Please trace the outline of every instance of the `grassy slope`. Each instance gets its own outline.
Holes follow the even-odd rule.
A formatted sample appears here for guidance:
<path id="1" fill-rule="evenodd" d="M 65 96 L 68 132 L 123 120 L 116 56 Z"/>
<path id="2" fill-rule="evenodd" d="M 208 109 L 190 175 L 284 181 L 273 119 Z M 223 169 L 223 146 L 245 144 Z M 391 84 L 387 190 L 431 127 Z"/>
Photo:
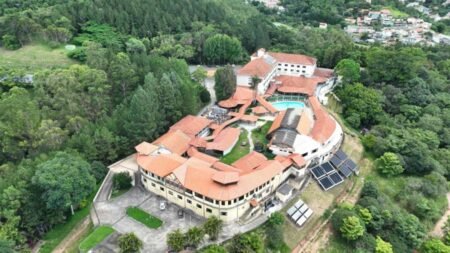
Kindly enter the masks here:
<path id="1" fill-rule="evenodd" d="M 225 156 L 221 157 L 221 161 L 227 164 L 231 164 L 240 158 L 244 156 L 250 152 L 247 136 L 248 136 L 247 131 L 242 131 L 239 137 L 239 139 L 235 146 L 230 153 Z M 247 142 L 247 146 L 242 146 L 241 144 L 243 141 Z"/>
<path id="2" fill-rule="evenodd" d="M 386 9 L 390 10 L 393 17 L 396 18 L 407 18 L 409 15 L 408 14 L 397 9 L 394 7 L 388 6 L 383 8 Z"/>
<path id="3" fill-rule="evenodd" d="M 97 228 L 93 231 L 93 232 L 89 234 L 89 236 L 82 241 L 79 248 L 81 252 L 86 252 L 94 247 L 115 231 L 112 227 L 106 226 L 101 226 Z"/>
<path id="4" fill-rule="evenodd" d="M 17 50 L 11 51 L 0 47 L 0 67 L 22 67 L 34 70 L 35 69 L 58 67 L 66 67 L 70 65 L 77 63 L 66 56 L 67 51 L 64 48 L 52 49 L 44 45 L 34 44 L 36 45 L 27 45 Z"/>
<path id="5" fill-rule="evenodd" d="M 161 226 L 162 225 L 162 221 L 158 218 L 151 215 L 139 208 L 135 207 L 129 207 L 131 208 L 127 208 L 127 215 L 145 225 L 150 228 L 155 229 Z"/>

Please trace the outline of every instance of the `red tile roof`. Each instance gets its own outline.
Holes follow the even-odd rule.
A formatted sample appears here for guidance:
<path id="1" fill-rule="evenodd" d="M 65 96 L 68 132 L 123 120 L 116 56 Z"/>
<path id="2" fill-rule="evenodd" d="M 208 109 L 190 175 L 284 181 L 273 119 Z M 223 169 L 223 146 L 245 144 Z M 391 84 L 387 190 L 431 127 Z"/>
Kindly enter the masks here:
<path id="1" fill-rule="evenodd" d="M 236 128 L 229 127 L 221 131 L 217 136 L 212 142 L 207 143 L 206 148 L 206 149 L 211 150 L 221 151 L 225 151 L 233 147 L 236 143 L 239 138 L 240 133 L 240 129 Z"/>
<path id="2" fill-rule="evenodd" d="M 309 56 L 298 54 L 277 53 L 275 52 L 268 52 L 268 54 L 274 58 L 279 62 L 286 63 L 294 64 L 309 65 L 315 65 L 317 61 L 315 58 Z"/>
<path id="3" fill-rule="evenodd" d="M 153 144 L 162 146 L 174 153 L 179 154 L 181 154 L 180 155 L 184 153 L 188 150 L 191 139 L 188 135 L 179 130 L 174 130 L 176 131 L 170 131 L 163 135 L 153 142 Z"/>
<path id="4" fill-rule="evenodd" d="M 226 171 L 218 171 L 213 174 L 212 178 L 214 181 L 219 183 L 225 185 L 238 182 L 239 180 L 239 174 L 238 172 Z"/>
<path id="5" fill-rule="evenodd" d="M 268 110 L 266 109 L 262 106 L 257 106 L 253 108 L 252 111 L 253 113 L 261 115 L 262 114 L 268 113 Z"/>
<path id="6" fill-rule="evenodd" d="M 153 156 L 141 155 L 137 155 L 136 160 L 139 166 L 146 170 L 155 174 L 161 177 L 164 177 L 170 174 L 174 170 L 183 164 L 186 160 L 186 159 L 176 154 L 159 154 L 161 155 Z"/>
<path id="7" fill-rule="evenodd" d="M 256 98 L 259 103 L 270 112 L 272 113 L 276 113 L 278 111 L 272 104 L 267 101 L 262 97 L 261 96 L 257 96 Z"/>
<path id="8" fill-rule="evenodd" d="M 148 155 L 152 153 L 153 152 L 158 149 L 158 146 L 152 144 L 144 141 L 145 142 L 140 143 L 139 145 L 135 146 L 135 150 L 140 154 Z"/>
<path id="9" fill-rule="evenodd" d="M 334 70 L 333 69 L 321 68 L 316 68 L 313 74 L 313 76 L 328 78 L 331 78 L 333 76 L 334 72 Z"/>
<path id="10" fill-rule="evenodd" d="M 267 159 L 264 155 L 254 151 L 241 158 L 232 164 L 232 166 L 242 171 L 242 173 L 246 173 L 250 172 L 263 164 L 263 163 L 267 161 Z"/>
<path id="11" fill-rule="evenodd" d="M 333 133 L 336 128 L 336 122 L 322 107 L 320 103 L 317 98 L 318 97 L 313 96 L 308 98 L 309 103 L 313 111 L 315 120 L 313 128 L 311 131 L 310 136 L 314 139 L 322 144 L 331 137 Z"/>
<path id="12" fill-rule="evenodd" d="M 282 121 L 287 111 L 285 110 L 283 111 L 282 111 L 277 115 L 270 128 L 268 132 L 269 135 L 275 131 L 280 128 Z"/>
<path id="13" fill-rule="evenodd" d="M 312 77 L 310 78 L 302 76 L 291 76 L 283 75 L 275 78 L 276 81 L 281 83 L 278 87 L 278 91 L 285 93 L 298 93 L 305 94 L 309 96 L 313 96 L 315 91 L 318 84 L 327 80 L 327 79 L 320 77 Z"/>
<path id="14" fill-rule="evenodd" d="M 238 75 L 259 76 L 257 77 L 263 78 L 267 76 L 272 70 L 275 67 L 270 64 L 266 62 L 263 58 L 259 58 L 254 60 L 253 60 L 248 63 L 241 68 L 238 72 Z"/>
<path id="15" fill-rule="evenodd" d="M 195 136 L 212 123 L 212 121 L 206 118 L 198 116 L 191 115 L 187 115 L 179 121 L 170 127 L 170 131 L 174 131 L 179 130 L 190 136 Z"/>

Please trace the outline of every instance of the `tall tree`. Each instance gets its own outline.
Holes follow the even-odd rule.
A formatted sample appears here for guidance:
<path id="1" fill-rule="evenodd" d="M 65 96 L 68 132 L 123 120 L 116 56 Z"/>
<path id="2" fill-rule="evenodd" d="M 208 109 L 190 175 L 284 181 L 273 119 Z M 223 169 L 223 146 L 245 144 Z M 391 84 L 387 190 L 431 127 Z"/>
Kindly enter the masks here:
<path id="1" fill-rule="evenodd" d="M 208 64 L 225 64 L 238 63 L 242 58 L 242 49 L 240 41 L 238 39 L 229 37 L 228 35 L 216 34 L 206 40 L 203 51 L 204 52 L 204 56 Z"/>
<path id="2" fill-rule="evenodd" d="M 342 236 L 348 240 L 355 240 L 360 237 L 363 236 L 365 230 L 363 225 L 358 217 L 354 216 L 350 216 L 348 217 L 343 219 L 343 223 L 341 227 L 340 226 L 340 231 L 342 234 Z"/>
<path id="3" fill-rule="evenodd" d="M 342 81 L 345 83 L 351 83 L 359 81 L 360 77 L 360 67 L 358 63 L 351 59 L 344 59 L 340 61 L 339 62 L 335 68 L 338 75 L 342 76 Z"/>
<path id="4" fill-rule="evenodd" d="M 400 174 L 404 171 L 404 169 L 398 157 L 395 153 L 387 152 L 382 155 L 384 156 L 379 157 L 375 162 L 377 168 L 380 173 L 389 177 L 390 176 L 394 176 Z"/>
<path id="5" fill-rule="evenodd" d="M 108 71 L 109 75 L 112 85 L 112 93 L 115 104 L 118 104 L 122 101 L 132 93 L 136 87 L 137 81 L 137 76 L 129 58 L 127 54 L 123 53 L 118 53 L 113 59 L 109 67 Z"/>
<path id="6" fill-rule="evenodd" d="M 214 90 L 215 88 L 216 97 L 218 101 L 226 99 L 233 95 L 236 89 L 236 77 L 233 69 L 232 66 L 228 65 L 220 68 L 216 70 L 215 77 L 215 83 Z"/>
<path id="7" fill-rule="evenodd" d="M 73 213 L 73 208 L 79 204 L 95 189 L 95 179 L 90 173 L 90 164 L 83 160 L 79 155 L 62 152 L 58 152 L 51 158 L 49 160 L 39 164 L 35 174 L 32 179 L 33 184 L 40 188 L 42 192 L 42 199 L 46 204 L 47 208 L 63 212 L 70 207 Z"/>
<path id="8" fill-rule="evenodd" d="M 186 238 L 184 234 L 178 229 L 173 231 L 167 235 L 167 244 L 173 251 L 178 252 L 184 249 L 184 246 L 186 242 Z"/>
<path id="9" fill-rule="evenodd" d="M 203 229 L 205 233 L 209 235 L 210 240 L 214 240 L 213 241 L 217 240 L 219 235 L 221 232 L 223 228 L 223 221 L 217 217 L 216 216 L 212 216 L 207 219 L 207 220 L 203 225 Z"/>

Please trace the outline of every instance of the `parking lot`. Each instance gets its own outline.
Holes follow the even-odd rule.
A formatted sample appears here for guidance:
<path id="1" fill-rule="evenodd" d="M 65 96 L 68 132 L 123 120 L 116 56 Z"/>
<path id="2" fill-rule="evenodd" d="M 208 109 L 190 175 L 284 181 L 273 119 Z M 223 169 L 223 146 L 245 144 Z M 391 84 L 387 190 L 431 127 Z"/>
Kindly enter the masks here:
<path id="1" fill-rule="evenodd" d="M 138 187 L 133 187 L 130 191 L 116 198 L 107 201 L 95 203 L 95 211 L 101 224 L 106 225 L 111 225 L 117 232 L 122 233 L 134 232 L 143 242 L 144 245 L 143 252 L 166 252 L 167 248 L 166 243 L 166 237 L 169 232 L 178 229 L 185 231 L 191 227 L 201 225 L 204 219 L 194 214 L 186 209 L 182 218 L 180 218 L 178 212 L 181 208 L 173 204 L 167 203 L 165 210 L 160 210 L 160 202 L 164 199 Z M 151 229 L 129 217 L 126 214 L 126 208 L 131 206 L 136 206 L 157 217 L 163 221 L 163 225 L 157 229 Z"/>

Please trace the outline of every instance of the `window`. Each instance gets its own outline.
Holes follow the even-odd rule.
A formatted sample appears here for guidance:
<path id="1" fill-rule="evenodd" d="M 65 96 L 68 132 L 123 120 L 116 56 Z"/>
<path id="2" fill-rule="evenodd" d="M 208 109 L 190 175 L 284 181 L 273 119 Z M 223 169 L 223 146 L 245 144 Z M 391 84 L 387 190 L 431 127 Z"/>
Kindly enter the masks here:
<path id="1" fill-rule="evenodd" d="M 285 69 L 283 70 L 287 72 L 288 70 L 289 69 Z"/>
<path id="2" fill-rule="evenodd" d="M 244 199 L 244 196 L 240 196 L 239 198 L 239 202 L 240 201 Z"/>
<path id="3" fill-rule="evenodd" d="M 173 192 L 172 191 L 168 191 L 169 195 L 173 195 Z"/>
<path id="4" fill-rule="evenodd" d="M 192 204 L 192 201 L 189 199 L 187 199 L 187 203 L 190 204 Z"/>
<path id="5" fill-rule="evenodd" d="M 281 71 L 281 68 L 279 68 L 277 69 Z"/>
<path id="6" fill-rule="evenodd" d="M 306 68 L 306 66 L 302 66 L 302 68 Z"/>
<path id="7" fill-rule="evenodd" d="M 312 153 L 316 153 L 318 150 L 319 149 L 316 149 L 312 150 Z"/>
<path id="8" fill-rule="evenodd" d="M 212 213 L 212 210 L 210 208 L 206 208 L 206 212 L 211 213 Z"/>
<path id="9" fill-rule="evenodd" d="M 286 68 L 288 65 L 289 64 L 285 64 Z"/>
<path id="10" fill-rule="evenodd" d="M 192 191 L 187 189 L 186 189 L 186 193 L 191 194 L 192 194 Z"/>
<path id="11" fill-rule="evenodd" d="M 296 72 L 300 72 L 300 70 L 296 70 Z"/>
<path id="12" fill-rule="evenodd" d="M 308 152 L 304 153 L 301 155 L 304 157 L 308 155 Z"/>
<path id="13" fill-rule="evenodd" d="M 177 195 L 178 199 L 182 200 L 184 198 L 180 195 Z"/>
<path id="14" fill-rule="evenodd" d="M 236 203 L 237 201 L 237 199 L 235 199 L 234 198 L 233 203 Z"/>
<path id="15" fill-rule="evenodd" d="M 291 65 L 291 67 L 294 67 L 294 65 Z"/>
<path id="16" fill-rule="evenodd" d="M 207 202 L 214 203 L 214 202 L 211 198 L 205 197 L 205 199 Z"/>
<path id="17" fill-rule="evenodd" d="M 203 206 L 199 204 L 195 205 L 197 206 L 197 208 L 201 209 L 202 207 Z"/>
<path id="18" fill-rule="evenodd" d="M 161 192 L 162 191 L 166 191 L 165 190 L 163 187 L 160 187 Z"/>
<path id="19" fill-rule="evenodd" d="M 145 182 L 147 182 L 147 179 L 145 178 L 142 180 Z"/>
<path id="20" fill-rule="evenodd" d="M 232 205 L 230 204 L 232 203 L 230 199 L 228 202 L 228 205 Z"/>
<path id="21" fill-rule="evenodd" d="M 222 217 L 223 216 L 227 216 L 227 212 L 221 212 Z"/>
<path id="22" fill-rule="evenodd" d="M 221 205 L 225 205 L 227 203 L 225 201 L 221 201 Z"/>
<path id="23" fill-rule="evenodd" d="M 199 198 L 203 199 L 203 195 L 199 194 L 200 193 L 195 193 L 195 196 Z"/>

